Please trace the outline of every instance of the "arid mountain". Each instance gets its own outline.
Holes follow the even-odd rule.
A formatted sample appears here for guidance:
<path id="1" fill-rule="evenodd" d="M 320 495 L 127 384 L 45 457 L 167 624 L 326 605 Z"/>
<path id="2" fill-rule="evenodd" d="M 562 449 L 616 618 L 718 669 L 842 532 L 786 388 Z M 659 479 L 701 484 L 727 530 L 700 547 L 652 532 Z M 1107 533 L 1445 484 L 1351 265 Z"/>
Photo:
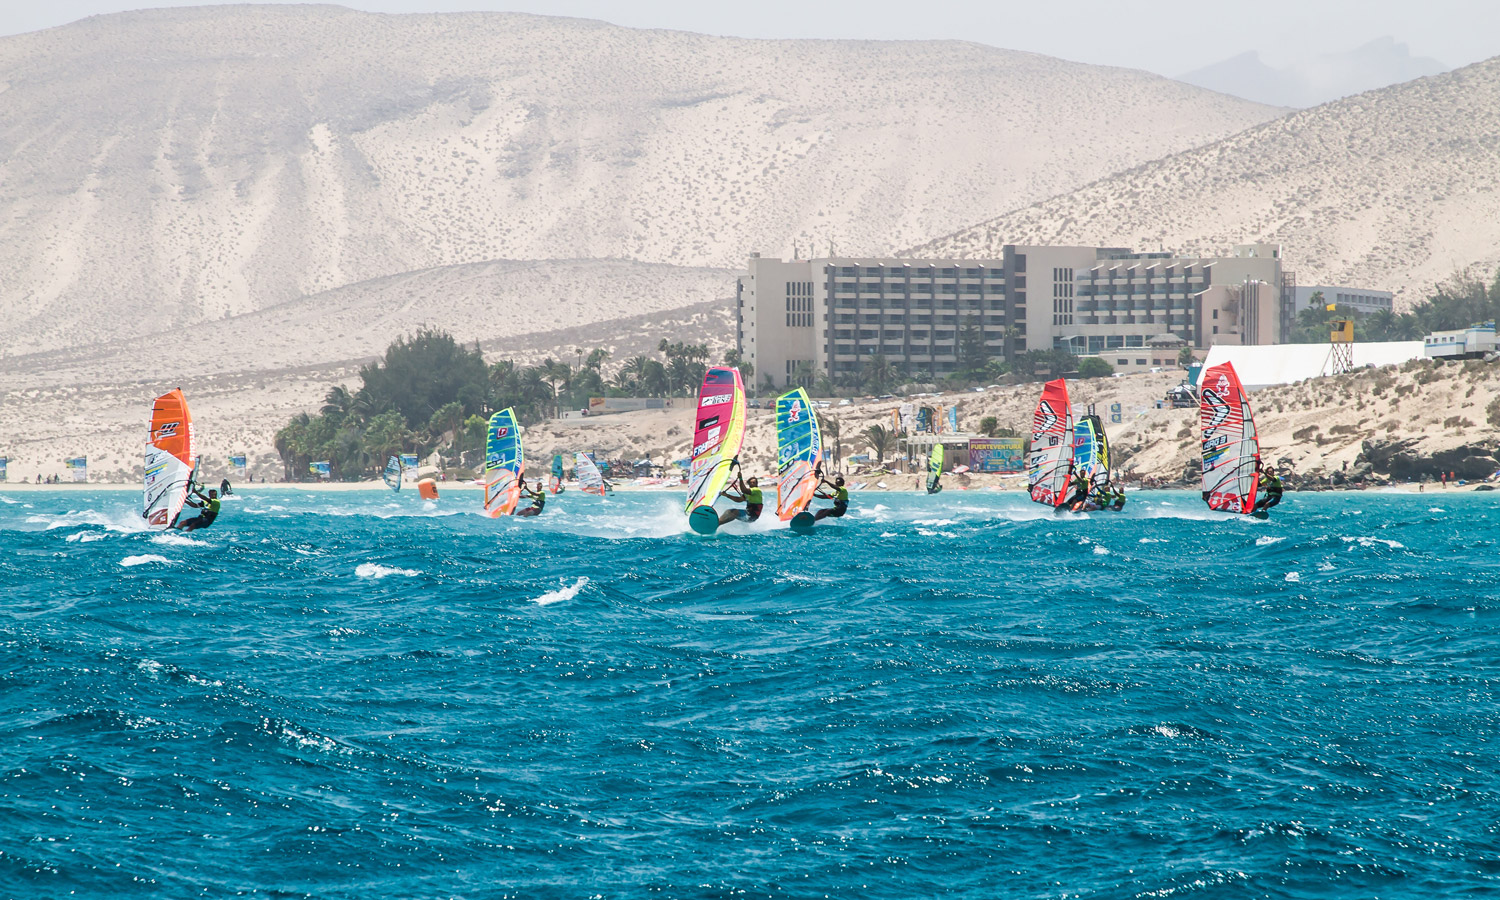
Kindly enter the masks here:
<path id="1" fill-rule="evenodd" d="M 1265 241 L 1282 243 L 1288 265 L 1303 283 L 1342 284 L 1397 291 L 1397 306 L 1418 301 L 1421 291 L 1466 266 L 1491 267 L 1500 260 L 1500 57 L 1461 69 L 1353 97 L 1281 118 L 1205 147 L 1153 162 L 923 245 L 916 255 L 991 255 L 1006 243 L 1127 245 L 1146 250 L 1162 247 L 1192 253 L 1221 253 L 1237 242 Z"/>
<path id="2" fill-rule="evenodd" d="M 1412 56 L 1407 45 L 1386 36 L 1347 52 L 1323 54 L 1276 69 L 1265 63 L 1254 50 L 1180 76 L 1178 80 L 1231 95 L 1277 106 L 1304 108 L 1446 71 L 1449 67 L 1432 58 Z"/>
<path id="3" fill-rule="evenodd" d="M 8 323 L 0 347 L 14 353 L 70 347 L 239 315 L 328 290 L 411 271 L 497 259 L 615 258 L 695 267 L 739 265 L 749 250 L 776 252 L 834 242 L 841 252 L 884 252 L 1071 189 L 1116 171 L 1241 131 L 1276 114 L 1269 108 L 1136 71 L 1090 66 L 959 42 L 754 41 L 622 28 L 591 21 L 507 14 L 371 15 L 331 6 L 244 5 L 145 11 L 91 18 L 69 26 L 0 40 L 0 311 Z"/>

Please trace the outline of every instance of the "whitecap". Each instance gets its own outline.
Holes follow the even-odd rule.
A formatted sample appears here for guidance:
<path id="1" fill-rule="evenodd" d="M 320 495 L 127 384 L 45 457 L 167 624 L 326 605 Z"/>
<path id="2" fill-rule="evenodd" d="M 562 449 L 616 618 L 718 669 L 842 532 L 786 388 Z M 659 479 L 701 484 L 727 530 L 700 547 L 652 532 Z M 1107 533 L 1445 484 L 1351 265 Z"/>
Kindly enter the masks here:
<path id="1" fill-rule="evenodd" d="M 1299 583 L 1301 580 L 1301 576 L 1299 572 L 1293 571 L 1286 574 L 1284 580 L 1289 583 Z"/>
<path id="2" fill-rule="evenodd" d="M 374 563 L 363 563 L 356 568 L 355 573 L 356 577 L 378 579 L 393 575 L 399 575 L 409 577 L 415 577 L 421 574 L 418 570 L 389 567 Z"/>
<path id="3" fill-rule="evenodd" d="M 171 532 L 164 532 L 151 538 L 151 543 L 175 546 L 210 546 L 207 542 L 191 538 Z"/>
<path id="4" fill-rule="evenodd" d="M 1097 555 L 1109 555 L 1111 551 L 1103 546 L 1095 545 L 1092 552 Z"/>
<path id="5" fill-rule="evenodd" d="M 66 537 L 67 542 L 91 542 L 106 539 L 107 535 L 93 532 L 77 532 Z"/>
<path id="6" fill-rule="evenodd" d="M 144 555 L 134 555 L 123 558 L 119 564 L 123 567 L 132 567 L 149 563 L 171 564 L 170 560 L 164 557 L 153 554 L 146 554 Z"/>
<path id="7" fill-rule="evenodd" d="M 581 576 L 573 584 L 544 594 L 539 597 L 532 598 L 531 602 L 544 606 L 573 599 L 591 580 L 586 576 Z"/>
<path id="8" fill-rule="evenodd" d="M 918 528 L 916 530 L 919 535 L 927 537 L 939 536 L 949 538 L 954 538 L 958 536 L 950 532 L 936 531 L 928 529 Z"/>
<path id="9" fill-rule="evenodd" d="M 1160 543 L 1167 543 L 1166 539 L 1159 539 L 1147 537 L 1143 537 L 1139 539 L 1139 543 L 1143 544 Z"/>
<path id="10" fill-rule="evenodd" d="M 1255 541 L 1256 546 L 1268 546 L 1285 540 L 1285 537 L 1269 536 L 1261 536 Z"/>
<path id="11" fill-rule="evenodd" d="M 0 495 L 0 502 L 5 502 L 3 503 L 14 505 L 20 502 L 11 498 Z"/>
<path id="12" fill-rule="evenodd" d="M 1353 545 L 1357 543 L 1360 547 L 1371 548 L 1378 544 L 1383 545 L 1390 549 L 1405 549 L 1404 545 L 1399 542 L 1392 540 L 1360 536 L 1341 536 L 1341 540 L 1350 545 L 1349 549 L 1353 550 Z"/>

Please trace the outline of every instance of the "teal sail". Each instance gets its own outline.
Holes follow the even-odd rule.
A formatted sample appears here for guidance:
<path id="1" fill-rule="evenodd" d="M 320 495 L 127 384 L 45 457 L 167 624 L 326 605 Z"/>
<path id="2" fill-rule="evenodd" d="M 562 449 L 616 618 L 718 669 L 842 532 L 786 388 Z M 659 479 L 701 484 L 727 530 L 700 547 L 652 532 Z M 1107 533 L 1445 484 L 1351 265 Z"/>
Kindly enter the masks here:
<path id="1" fill-rule="evenodd" d="M 514 513 L 520 497 L 520 479 L 524 473 L 524 456 L 519 427 L 512 407 L 491 415 L 487 430 L 486 455 L 483 480 L 485 487 L 484 507 L 491 518 Z"/>
<path id="2" fill-rule="evenodd" d="M 386 485 L 394 491 L 399 491 L 402 485 L 402 466 L 398 457 L 393 455 L 389 457 L 382 476 Z"/>
<path id="3" fill-rule="evenodd" d="M 798 388 L 779 397 L 776 402 L 778 485 L 777 513 L 782 521 L 788 520 L 808 507 L 818 486 L 822 454 L 821 434 L 816 415 L 804 388 Z"/>

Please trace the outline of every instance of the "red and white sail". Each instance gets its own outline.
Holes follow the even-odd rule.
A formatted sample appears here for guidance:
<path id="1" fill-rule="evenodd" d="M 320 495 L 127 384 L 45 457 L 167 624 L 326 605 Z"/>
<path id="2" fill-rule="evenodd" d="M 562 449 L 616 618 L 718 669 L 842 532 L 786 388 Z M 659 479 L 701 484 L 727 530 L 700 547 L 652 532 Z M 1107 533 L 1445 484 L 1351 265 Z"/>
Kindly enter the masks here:
<path id="1" fill-rule="evenodd" d="M 1071 474 L 1074 447 L 1073 418 L 1065 380 L 1057 379 L 1046 383 L 1034 414 L 1030 450 L 1027 457 L 1027 470 L 1030 495 L 1035 502 L 1055 507 L 1067 500 L 1067 490 Z"/>
<path id="2" fill-rule="evenodd" d="M 1245 391 L 1231 363 L 1225 362 L 1206 370 L 1200 384 L 1200 408 L 1203 497 L 1211 509 L 1247 514 L 1253 510 L 1259 485 L 1259 448 L 1255 424 Z"/>
<path id="3" fill-rule="evenodd" d="M 154 400 L 144 458 L 144 503 L 143 516 L 151 527 L 170 528 L 175 525 L 189 494 L 196 462 L 196 445 L 192 418 L 181 390 L 176 388 Z"/>

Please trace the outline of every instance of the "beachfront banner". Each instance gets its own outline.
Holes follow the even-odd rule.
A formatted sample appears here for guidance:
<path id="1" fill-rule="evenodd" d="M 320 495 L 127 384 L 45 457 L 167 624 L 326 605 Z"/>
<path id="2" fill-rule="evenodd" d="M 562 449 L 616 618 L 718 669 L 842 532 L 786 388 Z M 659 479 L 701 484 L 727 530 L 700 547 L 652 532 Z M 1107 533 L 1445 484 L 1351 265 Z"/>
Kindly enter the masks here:
<path id="1" fill-rule="evenodd" d="M 0 457 L 0 482 L 7 481 L 8 458 Z"/>
<path id="2" fill-rule="evenodd" d="M 247 457 L 244 455 L 229 456 L 229 462 L 232 473 L 238 479 L 245 479 L 247 468 Z"/>
<path id="3" fill-rule="evenodd" d="M 910 435 L 915 433 L 914 429 L 915 407 L 913 403 L 902 403 L 899 408 L 899 426 L 898 431 L 905 434 Z"/>
<path id="4" fill-rule="evenodd" d="M 917 433 L 933 433 L 933 410 L 929 407 L 920 407 L 916 412 L 916 427 Z"/>
<path id="5" fill-rule="evenodd" d="M 87 478 L 87 457 L 78 457 L 66 460 L 65 465 L 71 472 L 73 482 L 86 482 Z"/>
<path id="6" fill-rule="evenodd" d="M 415 471 L 418 467 L 418 456 L 414 454 L 402 454 L 400 458 L 402 467 L 409 470 Z"/>
<path id="7" fill-rule="evenodd" d="M 957 404 L 947 408 L 947 415 L 948 429 L 949 433 L 958 433 L 958 423 Z"/>
<path id="8" fill-rule="evenodd" d="M 325 479 L 331 477 L 331 466 L 329 461 L 315 461 L 310 463 L 309 469 L 310 473 Z"/>
<path id="9" fill-rule="evenodd" d="M 968 441 L 969 455 L 969 464 L 972 470 L 978 472 L 1006 474 L 1017 474 L 1024 470 L 1024 437 L 1003 437 L 1001 438 L 973 438 Z"/>

